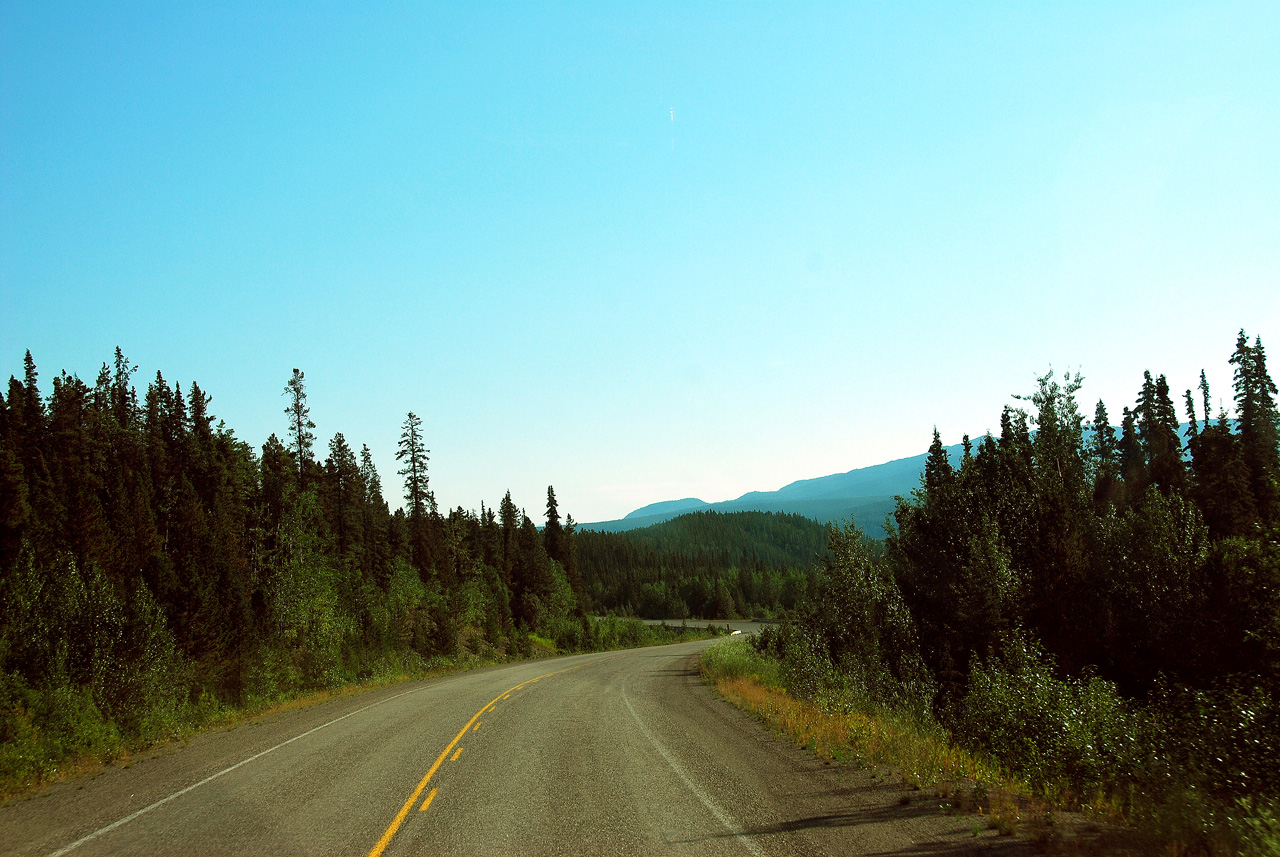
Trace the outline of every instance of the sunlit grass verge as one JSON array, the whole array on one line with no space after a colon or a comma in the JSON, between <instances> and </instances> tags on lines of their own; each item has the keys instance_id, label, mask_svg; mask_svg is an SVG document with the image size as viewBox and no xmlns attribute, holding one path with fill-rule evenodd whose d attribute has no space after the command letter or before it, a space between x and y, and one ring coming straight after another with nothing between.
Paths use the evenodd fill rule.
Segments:
<instances>
[{"instance_id":1,"label":"sunlit grass verge","mask_svg":"<svg viewBox=\"0 0 1280 857\"><path fill-rule=\"evenodd\" d=\"M1006 834L1015 832L1023 822L1042 828L1050 817L1043 802L1033 800L1028 785L1002 770L996 762L950 744L941 729L889 711L856 711L794 698L783 688L780 662L756 651L747 639L728 639L709 647L700 660L700 673L726 700L761 719L769 728L825 760L851 764L876 771L878 776L898 776L905 790L931 789L958 810L979 813L984 825Z\"/></svg>"},{"instance_id":2,"label":"sunlit grass verge","mask_svg":"<svg viewBox=\"0 0 1280 857\"><path fill-rule=\"evenodd\" d=\"M1190 800L1195 795L1187 790L1162 800L1098 789L1089 794L1076 793L1062 779L1043 783L1036 789L985 754L954 745L940 727L894 711L852 704L847 700L799 700L786 691L783 666L776 659L757 651L748 639L734 638L711 645L700 658L700 673L727 701L761 719L770 729L825 760L848 763L874 772L877 778L899 779L904 790L928 790L955 810L976 814L975 830L986 827L1004 834L1025 833L1056 854L1129 853L1191 857L1219 855L1280 855L1280 804L1261 798L1237 801L1227 816L1217 817L1211 810Z\"/></svg>"},{"instance_id":3,"label":"sunlit grass verge","mask_svg":"<svg viewBox=\"0 0 1280 857\"><path fill-rule=\"evenodd\" d=\"M726 700L764 721L765 725L823 759L871 769L880 779L899 779L903 789L926 789L956 810L976 814L975 829L988 828L1003 834L1024 833L1054 853L1127 853L1182 857L1215 857L1219 854L1241 854L1251 857L1280 854L1280 803L1261 797L1241 798L1225 811L1209 806L1194 788L1173 789L1163 797L1144 796L1137 788L1106 790L1096 784L1088 794L1072 788L1064 778L1042 780L1037 789L984 753L957 746L939 726L881 707L854 705L847 698L802 700L786 692L785 670L779 660L756 650L749 640L734 638L711 645L700 659L699 672Z\"/></svg>"},{"instance_id":4,"label":"sunlit grass verge","mask_svg":"<svg viewBox=\"0 0 1280 857\"><path fill-rule=\"evenodd\" d=\"M961 779L1018 795L1030 796L1025 784L1003 772L996 762L951 745L938 727L917 723L913 719L890 712L843 711L814 702L795 699L782 688L779 662L755 651L748 640L728 639L714 645L702 655L700 673L714 684L725 699L754 714L775 730L826 759L851 763L861 767L894 767L908 788L923 788Z\"/></svg>"}]
</instances>

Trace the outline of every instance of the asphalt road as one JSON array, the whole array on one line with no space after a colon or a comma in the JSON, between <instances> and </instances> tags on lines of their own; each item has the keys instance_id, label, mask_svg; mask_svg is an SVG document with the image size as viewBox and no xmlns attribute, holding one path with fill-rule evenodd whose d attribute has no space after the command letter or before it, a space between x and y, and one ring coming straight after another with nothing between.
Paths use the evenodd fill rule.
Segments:
<instances>
[{"instance_id":1,"label":"asphalt road","mask_svg":"<svg viewBox=\"0 0 1280 857\"><path fill-rule=\"evenodd\" d=\"M695 668L702 642L513 664L359 694L207 735L90 778L59 784L43 794L0 808L0 853L28 855L184 854L517 855L669 854L728 855L963 853L985 843L972 837L972 820L946 816L920 792L911 801L863 773L825 765L774 737L701 684Z\"/></svg>"}]
</instances>

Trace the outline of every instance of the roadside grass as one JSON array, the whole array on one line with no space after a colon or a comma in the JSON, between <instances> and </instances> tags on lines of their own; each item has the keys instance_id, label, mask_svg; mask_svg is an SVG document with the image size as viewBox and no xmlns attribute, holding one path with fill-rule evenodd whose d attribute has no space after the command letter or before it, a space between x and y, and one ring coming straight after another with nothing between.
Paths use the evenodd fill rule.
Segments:
<instances>
[{"instance_id":1,"label":"roadside grass","mask_svg":"<svg viewBox=\"0 0 1280 857\"><path fill-rule=\"evenodd\" d=\"M950 744L940 728L888 710L856 710L845 704L825 704L793 698L783 687L780 662L757 652L747 639L728 639L709 647L700 659L699 672L727 701L761 719L769 728L826 761L849 764L869 770L881 781L898 778L905 792L929 791L954 811L973 813L978 817L976 831L986 827L1006 836L1022 832L1044 843L1057 839L1062 805L1045 795L1034 795L1028 784L1004 770L995 760ZM905 794L902 803L910 803L911 797Z\"/></svg>"},{"instance_id":2,"label":"roadside grass","mask_svg":"<svg viewBox=\"0 0 1280 857\"><path fill-rule=\"evenodd\" d=\"M863 768L894 767L907 788L919 789L955 781L967 781L1017 797L1030 798L1028 785L1004 772L996 762L949 744L940 729L915 722L912 718L887 711L868 712L839 710L848 706L827 706L791 697L782 687L779 662L755 651L748 640L725 640L709 648L700 661L700 671L727 700L763 719L770 727L827 760L851 763Z\"/></svg>"},{"instance_id":3,"label":"roadside grass","mask_svg":"<svg viewBox=\"0 0 1280 857\"><path fill-rule=\"evenodd\" d=\"M479 657L468 653L454 658L433 657L416 669L402 667L380 671L376 675L326 688L297 689L260 697L248 697L240 707L221 703L208 693L199 701L150 719L152 728L126 736L90 704L65 711L56 736L32 722L31 713L18 704L5 720L12 726L0 747L0 807L18 799L35 796L42 788L64 781L97 774L107 765L116 764L126 768L169 751L203 732L233 729L255 720L305 708L387 686L438 677L504 662L503 658Z\"/></svg>"},{"instance_id":4,"label":"roadside grass","mask_svg":"<svg viewBox=\"0 0 1280 857\"><path fill-rule=\"evenodd\" d=\"M556 643L552 640L532 633L528 635L531 645L531 658L538 658L554 656L562 653L557 648Z\"/></svg>"},{"instance_id":5,"label":"roadside grass","mask_svg":"<svg viewBox=\"0 0 1280 857\"><path fill-rule=\"evenodd\" d=\"M949 811L975 814L974 834L989 828L1003 835L1024 834L1046 853L1079 855L1130 854L1193 857L1280 855L1280 803L1261 798L1239 799L1226 815L1216 817L1190 789L1160 799L1134 792L1076 794L1063 780L1034 788L989 757L952 744L942 729L894 711L856 705L845 699L809 701L792 697L784 687L780 662L756 651L749 640L733 637L710 646L699 661L700 673L726 700L763 721L773 731L827 761L867 768L879 782L899 781L904 791L899 803L913 803L913 792L926 792L939 799Z\"/></svg>"}]
</instances>

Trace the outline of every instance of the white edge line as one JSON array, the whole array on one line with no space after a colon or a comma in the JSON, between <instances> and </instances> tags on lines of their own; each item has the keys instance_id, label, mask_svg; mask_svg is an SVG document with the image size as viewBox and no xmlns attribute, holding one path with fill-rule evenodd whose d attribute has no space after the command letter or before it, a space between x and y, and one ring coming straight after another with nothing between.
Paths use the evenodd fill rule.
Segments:
<instances>
[{"instance_id":1,"label":"white edge line","mask_svg":"<svg viewBox=\"0 0 1280 857\"><path fill-rule=\"evenodd\" d=\"M654 746L675 772L699 800L736 839L744 848L757 857L766 857L765 852L748 835L743 828L717 806L711 799L691 778L643 723L623 690L623 700L641 732Z\"/></svg>"},{"instance_id":2,"label":"white edge line","mask_svg":"<svg viewBox=\"0 0 1280 857\"><path fill-rule=\"evenodd\" d=\"M51 853L48 857L61 857L82 845L134 820L146 813L159 807L255 760L324 728L376 706L422 689L417 688L396 694L343 715L286 740L268 749L262 751L163 798L89 834Z\"/></svg>"}]
</instances>

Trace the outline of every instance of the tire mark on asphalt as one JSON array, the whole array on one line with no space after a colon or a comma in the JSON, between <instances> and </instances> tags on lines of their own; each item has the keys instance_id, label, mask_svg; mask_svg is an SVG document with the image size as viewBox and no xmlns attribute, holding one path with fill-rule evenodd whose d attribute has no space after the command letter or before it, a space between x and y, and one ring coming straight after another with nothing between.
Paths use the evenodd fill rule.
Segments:
<instances>
[{"instance_id":1,"label":"tire mark on asphalt","mask_svg":"<svg viewBox=\"0 0 1280 857\"><path fill-rule=\"evenodd\" d=\"M631 703L624 689L622 693L624 703L642 734L658 751L663 758L689 789L715 818L728 830L743 847L755 857L766 857L765 853L759 846L734 819L720 808L695 782L664 746L643 723Z\"/></svg>"}]
</instances>

